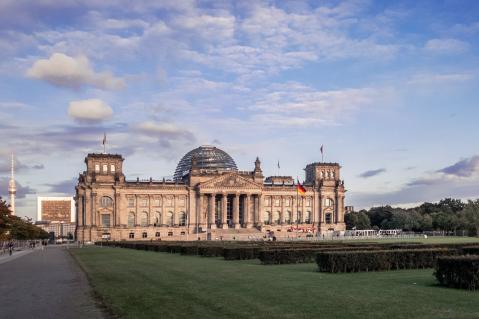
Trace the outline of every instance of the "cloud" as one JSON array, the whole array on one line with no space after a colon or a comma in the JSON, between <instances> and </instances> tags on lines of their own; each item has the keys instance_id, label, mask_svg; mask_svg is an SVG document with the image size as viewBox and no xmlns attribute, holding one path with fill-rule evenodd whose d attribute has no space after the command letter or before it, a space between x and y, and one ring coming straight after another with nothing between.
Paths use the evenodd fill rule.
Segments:
<instances>
[{"instance_id":1,"label":"cloud","mask_svg":"<svg viewBox=\"0 0 479 319\"><path fill-rule=\"evenodd\" d=\"M165 123L159 122L147 121L141 123L136 126L136 128L140 133L148 135L157 137L161 139L173 139L171 140L184 139L190 141L194 141L195 139L193 133L188 130L179 127L172 123Z\"/></svg>"},{"instance_id":2,"label":"cloud","mask_svg":"<svg viewBox=\"0 0 479 319\"><path fill-rule=\"evenodd\" d=\"M67 195L71 195L75 193L75 187L78 181L76 178L72 178L74 179L65 180L57 183L46 184L44 185L49 186L49 192L59 194Z\"/></svg>"},{"instance_id":3,"label":"cloud","mask_svg":"<svg viewBox=\"0 0 479 319\"><path fill-rule=\"evenodd\" d=\"M430 84L434 85L443 84L460 83L468 81L474 78L474 75L471 73L466 72L462 73L446 73L442 74L428 73L414 74L407 84Z\"/></svg>"},{"instance_id":4,"label":"cloud","mask_svg":"<svg viewBox=\"0 0 479 319\"><path fill-rule=\"evenodd\" d=\"M476 155L470 158L465 159L461 160L454 164L450 166L444 168L437 171L438 172L458 177L470 177L479 171L479 156Z\"/></svg>"},{"instance_id":5,"label":"cloud","mask_svg":"<svg viewBox=\"0 0 479 319\"><path fill-rule=\"evenodd\" d=\"M11 154L5 151L0 151L0 173L5 174L9 174L11 171ZM44 169L44 165L42 164L35 164L30 166L25 164L21 161L15 156L14 158L15 164L15 173L22 172L33 169L34 170L39 170Z\"/></svg>"},{"instance_id":6,"label":"cloud","mask_svg":"<svg viewBox=\"0 0 479 319\"><path fill-rule=\"evenodd\" d=\"M469 44L463 41L452 38L440 38L436 39L432 39L427 41L424 47L427 51L435 53L442 53L446 54L461 53L467 51L469 47Z\"/></svg>"},{"instance_id":7,"label":"cloud","mask_svg":"<svg viewBox=\"0 0 479 319\"><path fill-rule=\"evenodd\" d=\"M360 177L367 178L373 177L385 172L386 172L386 169L382 168L379 169L371 170L369 170L364 172L359 175Z\"/></svg>"},{"instance_id":8,"label":"cloud","mask_svg":"<svg viewBox=\"0 0 479 319\"><path fill-rule=\"evenodd\" d=\"M100 122L108 119L112 117L113 113L112 108L100 99L90 99L86 100L73 101L69 103L68 115L74 119L82 122Z\"/></svg>"},{"instance_id":9,"label":"cloud","mask_svg":"<svg viewBox=\"0 0 479 319\"><path fill-rule=\"evenodd\" d=\"M54 53L47 59L41 59L36 61L31 68L26 71L28 77L45 81L56 86L78 89L84 86L92 86L104 90L116 90L124 88L125 84L123 79L114 77L110 72L103 72L99 73L94 71L91 67L88 58L85 56L71 57L62 53Z\"/></svg>"}]
</instances>

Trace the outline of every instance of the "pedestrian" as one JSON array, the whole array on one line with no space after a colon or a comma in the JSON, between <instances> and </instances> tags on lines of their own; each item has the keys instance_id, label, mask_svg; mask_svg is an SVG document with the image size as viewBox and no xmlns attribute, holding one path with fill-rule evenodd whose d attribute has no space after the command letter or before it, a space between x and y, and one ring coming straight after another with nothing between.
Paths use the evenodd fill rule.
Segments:
<instances>
[{"instance_id":1,"label":"pedestrian","mask_svg":"<svg viewBox=\"0 0 479 319\"><path fill-rule=\"evenodd\" d=\"M9 253L10 257L12 255L13 251L13 249L14 245L12 241L10 241L8 245Z\"/></svg>"}]
</instances>

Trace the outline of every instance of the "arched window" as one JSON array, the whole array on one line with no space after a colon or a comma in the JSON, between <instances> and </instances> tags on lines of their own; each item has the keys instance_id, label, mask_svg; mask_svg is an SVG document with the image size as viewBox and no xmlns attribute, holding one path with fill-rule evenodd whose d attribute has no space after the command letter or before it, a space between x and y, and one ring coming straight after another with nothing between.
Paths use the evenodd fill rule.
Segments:
<instances>
[{"instance_id":1,"label":"arched window","mask_svg":"<svg viewBox=\"0 0 479 319\"><path fill-rule=\"evenodd\" d=\"M169 226L173 226L174 223L173 218L173 214L171 211L167 213L166 218L166 224Z\"/></svg>"},{"instance_id":2,"label":"arched window","mask_svg":"<svg viewBox=\"0 0 479 319\"><path fill-rule=\"evenodd\" d=\"M185 226L186 224L186 216L185 212L180 212L178 216L179 224L179 226Z\"/></svg>"},{"instance_id":3,"label":"arched window","mask_svg":"<svg viewBox=\"0 0 479 319\"><path fill-rule=\"evenodd\" d=\"M330 198L326 198L325 201L325 207L330 207L334 206L334 201Z\"/></svg>"},{"instance_id":4,"label":"arched window","mask_svg":"<svg viewBox=\"0 0 479 319\"><path fill-rule=\"evenodd\" d=\"M287 224L291 224L292 214L292 212L291 211L287 211L285 217L285 223Z\"/></svg>"},{"instance_id":5,"label":"arched window","mask_svg":"<svg viewBox=\"0 0 479 319\"><path fill-rule=\"evenodd\" d=\"M326 213L325 216L325 220L326 224L331 224L332 222L332 214L330 213Z\"/></svg>"},{"instance_id":6,"label":"arched window","mask_svg":"<svg viewBox=\"0 0 479 319\"><path fill-rule=\"evenodd\" d=\"M307 211L305 217L305 223L310 224L311 224L311 212L309 211Z\"/></svg>"},{"instance_id":7,"label":"arched window","mask_svg":"<svg viewBox=\"0 0 479 319\"><path fill-rule=\"evenodd\" d=\"M110 197L106 196L102 196L104 197L101 197L100 203L101 207L107 208L105 207L111 207L113 205L113 201Z\"/></svg>"},{"instance_id":8,"label":"arched window","mask_svg":"<svg viewBox=\"0 0 479 319\"><path fill-rule=\"evenodd\" d=\"M128 215L128 227L134 227L135 225L135 216L134 212L130 212Z\"/></svg>"},{"instance_id":9,"label":"arched window","mask_svg":"<svg viewBox=\"0 0 479 319\"><path fill-rule=\"evenodd\" d=\"M148 226L148 213L146 212L142 212L140 215L140 226L144 227Z\"/></svg>"},{"instance_id":10,"label":"arched window","mask_svg":"<svg viewBox=\"0 0 479 319\"><path fill-rule=\"evenodd\" d=\"M158 226L162 224L161 212L155 212L153 224L156 226Z\"/></svg>"},{"instance_id":11,"label":"arched window","mask_svg":"<svg viewBox=\"0 0 479 319\"><path fill-rule=\"evenodd\" d=\"M271 222L271 212L267 211L266 211L264 215L264 223L265 225L269 225Z\"/></svg>"},{"instance_id":12,"label":"arched window","mask_svg":"<svg viewBox=\"0 0 479 319\"><path fill-rule=\"evenodd\" d=\"M279 224L281 223L281 218L280 220L281 213L279 211L275 211L277 212L274 212L273 217L273 223L278 225Z\"/></svg>"}]
</instances>

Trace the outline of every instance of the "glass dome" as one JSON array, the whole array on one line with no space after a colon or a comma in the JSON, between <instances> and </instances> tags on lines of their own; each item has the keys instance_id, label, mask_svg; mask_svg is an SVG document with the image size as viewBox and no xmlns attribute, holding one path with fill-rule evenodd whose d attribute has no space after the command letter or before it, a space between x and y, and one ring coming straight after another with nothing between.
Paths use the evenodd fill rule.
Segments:
<instances>
[{"instance_id":1,"label":"glass dome","mask_svg":"<svg viewBox=\"0 0 479 319\"><path fill-rule=\"evenodd\" d=\"M232 157L222 150L214 146L205 145L197 148L185 154L178 164L174 176L174 180L180 180L191 171L192 159L194 157L196 161L198 169L225 170L232 170L236 171L237 167Z\"/></svg>"}]
</instances>

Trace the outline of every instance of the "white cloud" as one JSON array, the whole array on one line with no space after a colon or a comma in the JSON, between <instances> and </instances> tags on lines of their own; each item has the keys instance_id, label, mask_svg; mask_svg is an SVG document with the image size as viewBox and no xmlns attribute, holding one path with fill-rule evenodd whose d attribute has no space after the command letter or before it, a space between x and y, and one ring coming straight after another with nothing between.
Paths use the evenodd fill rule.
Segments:
<instances>
[{"instance_id":1,"label":"white cloud","mask_svg":"<svg viewBox=\"0 0 479 319\"><path fill-rule=\"evenodd\" d=\"M68 112L69 116L76 120L80 121L91 122L99 122L110 118L113 113L112 108L100 99L89 99L85 100L74 101L70 102Z\"/></svg>"},{"instance_id":2,"label":"white cloud","mask_svg":"<svg viewBox=\"0 0 479 319\"><path fill-rule=\"evenodd\" d=\"M289 82L284 84L275 84L268 88L266 92L261 92L261 95L249 109L256 113L253 117L257 120L271 124L290 125L335 125L345 120L354 112L361 108L375 105L381 100L388 98L391 92L385 89L361 88L351 88L339 90L321 91L315 89L296 82Z\"/></svg>"},{"instance_id":3,"label":"white cloud","mask_svg":"<svg viewBox=\"0 0 479 319\"><path fill-rule=\"evenodd\" d=\"M435 85L444 83L447 84L459 82L463 82L471 80L474 77L472 73L468 73L464 72L465 73L445 73L441 74L433 73L421 73L413 75L412 78L407 82L410 84L431 84Z\"/></svg>"},{"instance_id":4,"label":"white cloud","mask_svg":"<svg viewBox=\"0 0 479 319\"><path fill-rule=\"evenodd\" d=\"M123 88L125 85L123 79L114 77L110 72L95 72L91 67L88 58L85 56L71 57L62 53L54 53L47 59L43 59L37 60L27 72L28 77L46 81L56 86L72 88L77 89L83 86L89 85L104 90L115 90Z\"/></svg>"},{"instance_id":5,"label":"white cloud","mask_svg":"<svg viewBox=\"0 0 479 319\"><path fill-rule=\"evenodd\" d=\"M185 139L193 141L195 136L188 130L182 128L172 123L157 122L149 121L139 123L136 127L139 132L146 135L152 136L152 135L160 138L175 139Z\"/></svg>"},{"instance_id":6,"label":"white cloud","mask_svg":"<svg viewBox=\"0 0 479 319\"><path fill-rule=\"evenodd\" d=\"M432 39L427 41L425 45L425 49L430 52L437 53L451 54L456 53L461 53L466 51L469 47L468 43L463 41L452 38L438 38L436 39Z\"/></svg>"}]
</instances>

